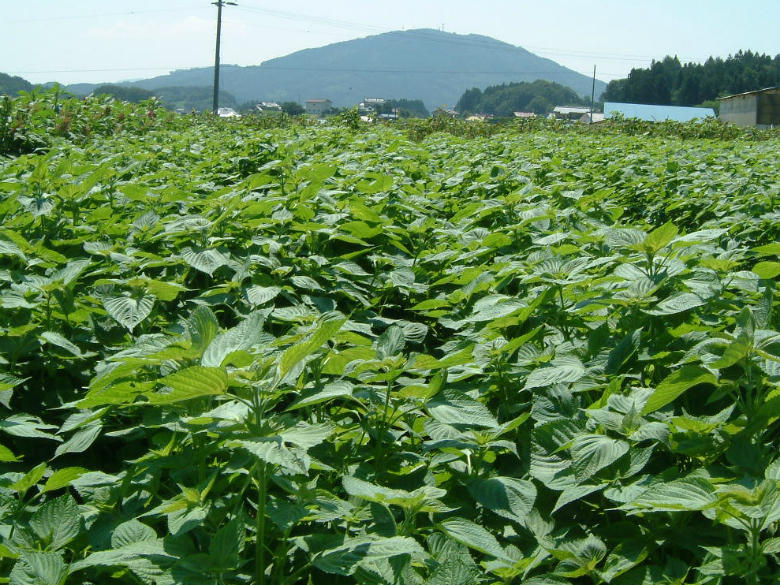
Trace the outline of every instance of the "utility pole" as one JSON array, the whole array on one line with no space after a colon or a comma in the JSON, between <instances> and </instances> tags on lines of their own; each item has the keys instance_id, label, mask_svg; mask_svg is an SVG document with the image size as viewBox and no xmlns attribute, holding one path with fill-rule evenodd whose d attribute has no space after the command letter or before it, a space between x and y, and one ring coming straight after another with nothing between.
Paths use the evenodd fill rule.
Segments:
<instances>
[{"instance_id":1,"label":"utility pole","mask_svg":"<svg viewBox=\"0 0 780 585\"><path fill-rule=\"evenodd\" d=\"M221 37L222 9L223 5L229 5L234 6L238 4L232 1L218 0L212 3L217 6L218 10L217 19L216 45L215 58L213 92L213 114L217 114L219 106L219 82L220 60L220 45Z\"/></svg>"},{"instance_id":2,"label":"utility pole","mask_svg":"<svg viewBox=\"0 0 780 585\"><path fill-rule=\"evenodd\" d=\"M590 123L593 123L594 102L595 94L596 69L596 65L594 65L594 68L592 86L591 104L590 113Z\"/></svg>"}]
</instances>

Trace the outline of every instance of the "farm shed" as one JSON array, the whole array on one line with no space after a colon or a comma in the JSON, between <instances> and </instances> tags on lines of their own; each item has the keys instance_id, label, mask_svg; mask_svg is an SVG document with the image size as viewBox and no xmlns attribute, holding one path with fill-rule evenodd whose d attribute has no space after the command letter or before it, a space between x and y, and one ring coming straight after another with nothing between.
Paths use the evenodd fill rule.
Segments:
<instances>
[{"instance_id":1,"label":"farm shed","mask_svg":"<svg viewBox=\"0 0 780 585\"><path fill-rule=\"evenodd\" d=\"M654 122L668 120L683 122L701 118L714 117L715 113L713 109L707 108L672 106L623 103L604 102L604 116L608 119L613 117L617 114L621 115L626 118L636 118L642 120Z\"/></svg>"},{"instance_id":2,"label":"farm shed","mask_svg":"<svg viewBox=\"0 0 780 585\"><path fill-rule=\"evenodd\" d=\"M332 101L325 99L308 99L305 104L306 113L321 116L328 112L332 107Z\"/></svg>"},{"instance_id":3,"label":"farm shed","mask_svg":"<svg viewBox=\"0 0 780 585\"><path fill-rule=\"evenodd\" d=\"M773 87L719 98L720 102L720 109L719 118L724 121L733 123L739 126L754 126L760 128L768 128L780 125L780 87Z\"/></svg>"}]
</instances>

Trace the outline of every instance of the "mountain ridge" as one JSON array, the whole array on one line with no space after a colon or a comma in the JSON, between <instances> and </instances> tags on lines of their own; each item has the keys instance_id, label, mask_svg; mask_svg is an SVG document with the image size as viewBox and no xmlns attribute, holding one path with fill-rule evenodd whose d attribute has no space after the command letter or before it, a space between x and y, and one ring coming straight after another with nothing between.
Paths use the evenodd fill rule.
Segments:
<instances>
[{"instance_id":1,"label":"mountain ridge","mask_svg":"<svg viewBox=\"0 0 780 585\"><path fill-rule=\"evenodd\" d=\"M467 89L519 81L548 80L570 87L580 95L590 95L592 79L524 49L490 37L474 34L462 35L429 29L415 29L406 31L394 31L302 50L249 66L223 65L220 72L221 88L233 94L238 101L265 100L302 102L314 98L328 98L337 106L353 105L366 97L421 99L431 110L443 106L453 106ZM211 83L213 66L174 71L166 75L124 83L150 90L173 86L205 86ZM90 84L68 86L75 91L88 92ZM606 83L596 80L597 96L606 88Z\"/></svg>"}]
</instances>

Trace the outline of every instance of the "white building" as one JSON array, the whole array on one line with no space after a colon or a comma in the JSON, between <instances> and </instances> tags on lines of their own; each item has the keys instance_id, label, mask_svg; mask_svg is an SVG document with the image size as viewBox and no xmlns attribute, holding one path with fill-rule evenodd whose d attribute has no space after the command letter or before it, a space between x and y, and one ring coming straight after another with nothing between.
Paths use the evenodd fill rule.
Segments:
<instances>
[{"instance_id":1,"label":"white building","mask_svg":"<svg viewBox=\"0 0 780 585\"><path fill-rule=\"evenodd\" d=\"M332 101L325 99L310 99L306 101L305 106L306 113L318 116L324 116L332 107Z\"/></svg>"}]
</instances>

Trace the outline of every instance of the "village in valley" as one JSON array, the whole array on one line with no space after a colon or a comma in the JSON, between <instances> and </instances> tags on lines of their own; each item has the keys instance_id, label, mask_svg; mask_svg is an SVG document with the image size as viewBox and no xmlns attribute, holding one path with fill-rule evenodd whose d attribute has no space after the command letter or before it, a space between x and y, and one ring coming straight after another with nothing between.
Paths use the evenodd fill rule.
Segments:
<instances>
[{"instance_id":1,"label":"village in valley","mask_svg":"<svg viewBox=\"0 0 780 585\"><path fill-rule=\"evenodd\" d=\"M546 117L550 119L567 120L586 124L597 123L614 117L652 122L667 121L684 122L714 118L743 127L769 128L780 124L780 87L771 87L718 98L719 113L712 108L608 102L601 102L602 112L586 106L556 105ZM399 108L383 108L392 101L382 98L364 98L355 108L364 122L397 120L400 116ZM323 119L340 111L330 100L322 98L307 99L304 105L304 112L313 117ZM279 103L264 101L254 106L257 113L268 115L281 114L284 110ZM482 122L496 120L493 114L468 113L463 119L474 122ZM433 116L461 117L461 112L444 106L434 111ZM225 107L218 110L218 116L228 118L241 116L235 109ZM532 119L541 115L534 112L516 111L513 116L520 119Z\"/></svg>"}]
</instances>

